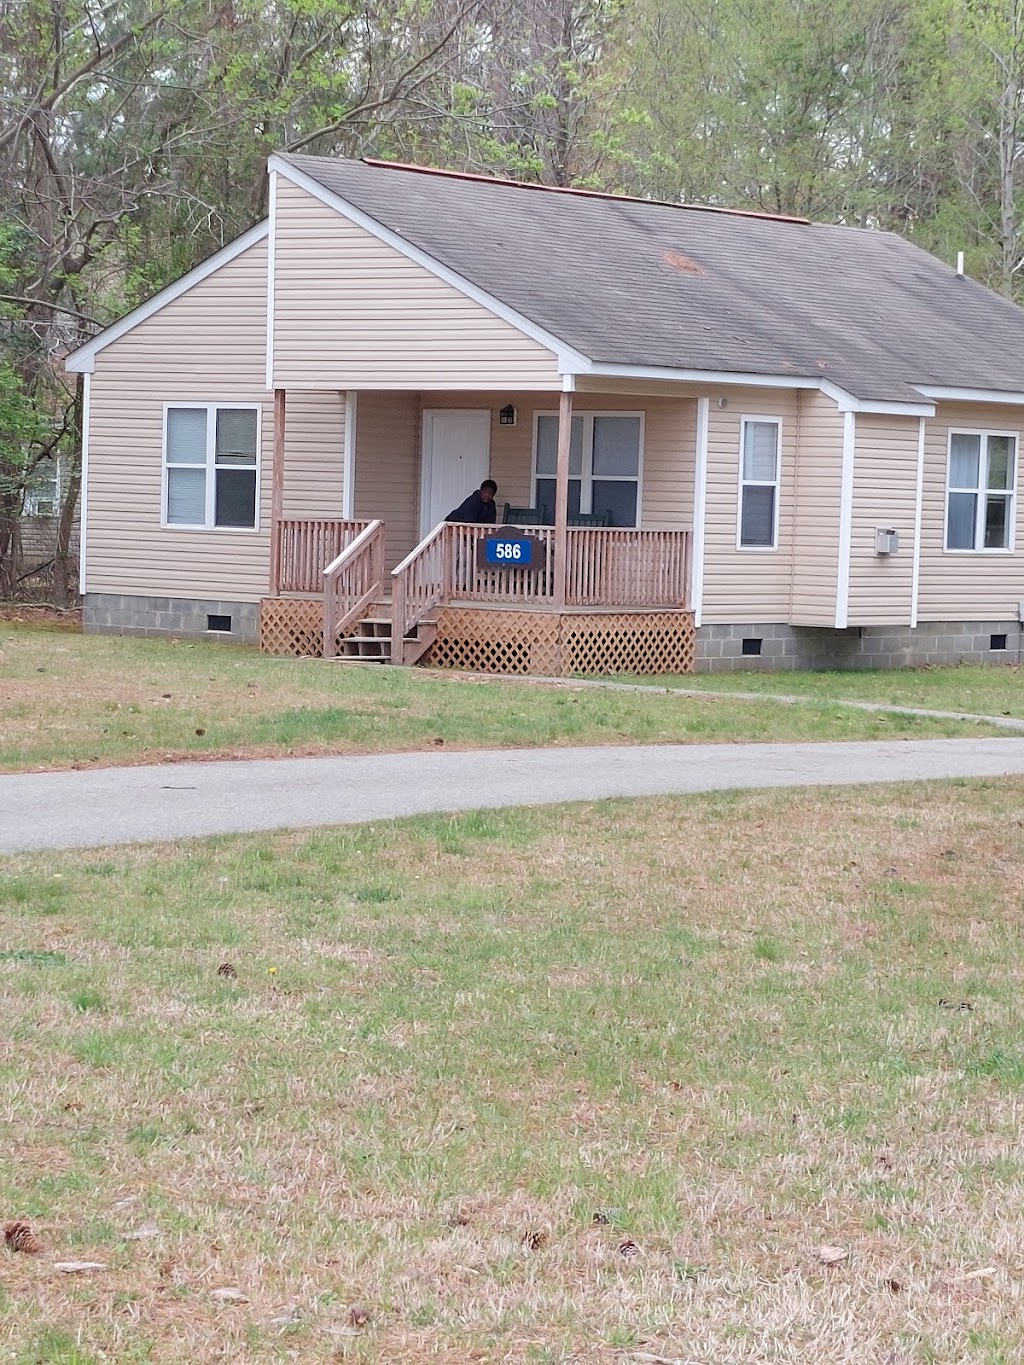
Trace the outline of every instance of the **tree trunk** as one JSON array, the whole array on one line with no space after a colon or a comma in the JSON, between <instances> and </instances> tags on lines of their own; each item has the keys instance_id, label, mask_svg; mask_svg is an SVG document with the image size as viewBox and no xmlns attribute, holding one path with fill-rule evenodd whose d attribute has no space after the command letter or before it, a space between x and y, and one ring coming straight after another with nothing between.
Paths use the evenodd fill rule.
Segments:
<instances>
[{"instance_id":1,"label":"tree trunk","mask_svg":"<svg viewBox=\"0 0 1024 1365\"><path fill-rule=\"evenodd\" d=\"M70 587L70 546L81 489L83 429L84 377L79 374L74 403L72 432L73 466L67 488L62 501L57 533L53 571L53 584L54 600L57 605L64 607L72 605L72 593ZM78 593L83 586L78 583Z\"/></svg>"}]
</instances>

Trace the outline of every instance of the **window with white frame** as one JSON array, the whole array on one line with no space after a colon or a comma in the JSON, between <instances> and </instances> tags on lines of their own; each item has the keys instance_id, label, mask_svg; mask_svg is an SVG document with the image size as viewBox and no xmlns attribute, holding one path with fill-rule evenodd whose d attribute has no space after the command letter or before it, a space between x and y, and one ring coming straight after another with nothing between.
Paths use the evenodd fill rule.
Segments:
<instances>
[{"instance_id":1,"label":"window with white frame","mask_svg":"<svg viewBox=\"0 0 1024 1365\"><path fill-rule=\"evenodd\" d=\"M603 516L611 526L635 527L639 519L643 432L643 416L638 413L576 413L571 424L568 515L570 522L577 517L590 515ZM535 505L545 508L548 521L554 514L558 435L558 416L543 414L537 417L535 449Z\"/></svg>"},{"instance_id":2,"label":"window with white frame","mask_svg":"<svg viewBox=\"0 0 1024 1365\"><path fill-rule=\"evenodd\" d=\"M169 527L255 529L258 525L258 454L260 409L254 406L206 404L168 405L165 411L164 476L164 523Z\"/></svg>"},{"instance_id":3,"label":"window with white frame","mask_svg":"<svg viewBox=\"0 0 1024 1365\"><path fill-rule=\"evenodd\" d=\"M1008 550L1012 547L1017 436L1008 433L980 431L950 431L949 441L945 549L963 551Z\"/></svg>"},{"instance_id":4,"label":"window with white frame","mask_svg":"<svg viewBox=\"0 0 1024 1365\"><path fill-rule=\"evenodd\" d=\"M777 541L780 447L780 422L774 419L750 417L742 420L741 439L740 502L738 523L738 544L740 548L775 549Z\"/></svg>"},{"instance_id":5,"label":"window with white frame","mask_svg":"<svg viewBox=\"0 0 1024 1365\"><path fill-rule=\"evenodd\" d=\"M46 459L39 462L33 471L24 495L23 512L24 517L56 517L60 511L62 495L62 468L59 460Z\"/></svg>"}]
</instances>

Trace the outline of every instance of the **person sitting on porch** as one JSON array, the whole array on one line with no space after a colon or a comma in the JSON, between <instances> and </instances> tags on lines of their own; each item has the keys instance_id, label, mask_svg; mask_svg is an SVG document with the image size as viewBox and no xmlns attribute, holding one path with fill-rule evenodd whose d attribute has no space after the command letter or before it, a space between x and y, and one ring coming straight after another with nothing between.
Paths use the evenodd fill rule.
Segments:
<instances>
[{"instance_id":1,"label":"person sitting on porch","mask_svg":"<svg viewBox=\"0 0 1024 1365\"><path fill-rule=\"evenodd\" d=\"M456 508L446 516L446 522L463 522L481 524L496 524L496 500L497 484L493 480L487 479Z\"/></svg>"}]
</instances>

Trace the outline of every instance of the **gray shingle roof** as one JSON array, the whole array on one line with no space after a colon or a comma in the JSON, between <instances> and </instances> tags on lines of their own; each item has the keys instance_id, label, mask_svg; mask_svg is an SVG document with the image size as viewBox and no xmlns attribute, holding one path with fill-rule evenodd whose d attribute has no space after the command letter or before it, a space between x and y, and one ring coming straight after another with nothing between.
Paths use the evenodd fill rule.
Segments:
<instances>
[{"instance_id":1,"label":"gray shingle roof","mask_svg":"<svg viewBox=\"0 0 1024 1365\"><path fill-rule=\"evenodd\" d=\"M287 156L282 159L596 363L828 378L863 401L921 401L914 384L1024 392L1024 311L894 234L630 200L545 192L504 182L471 179L334 158Z\"/></svg>"}]
</instances>

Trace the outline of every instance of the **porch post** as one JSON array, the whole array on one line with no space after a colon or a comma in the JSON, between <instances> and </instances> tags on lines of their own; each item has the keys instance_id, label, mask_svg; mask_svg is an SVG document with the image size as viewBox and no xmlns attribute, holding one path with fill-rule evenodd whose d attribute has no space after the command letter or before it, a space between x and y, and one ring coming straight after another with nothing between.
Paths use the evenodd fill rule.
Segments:
<instances>
[{"instance_id":1,"label":"porch post","mask_svg":"<svg viewBox=\"0 0 1024 1365\"><path fill-rule=\"evenodd\" d=\"M274 389L274 400L271 505L271 535L269 588L271 596L276 596L280 592L281 576L281 523L283 512L284 456L286 414L286 390Z\"/></svg>"},{"instance_id":2,"label":"porch post","mask_svg":"<svg viewBox=\"0 0 1024 1365\"><path fill-rule=\"evenodd\" d=\"M573 398L571 389L567 387L561 394L559 412L556 473L556 487L552 577L553 603L556 609L564 608L566 599L568 491ZM571 376L565 376L566 385L572 384Z\"/></svg>"}]
</instances>

